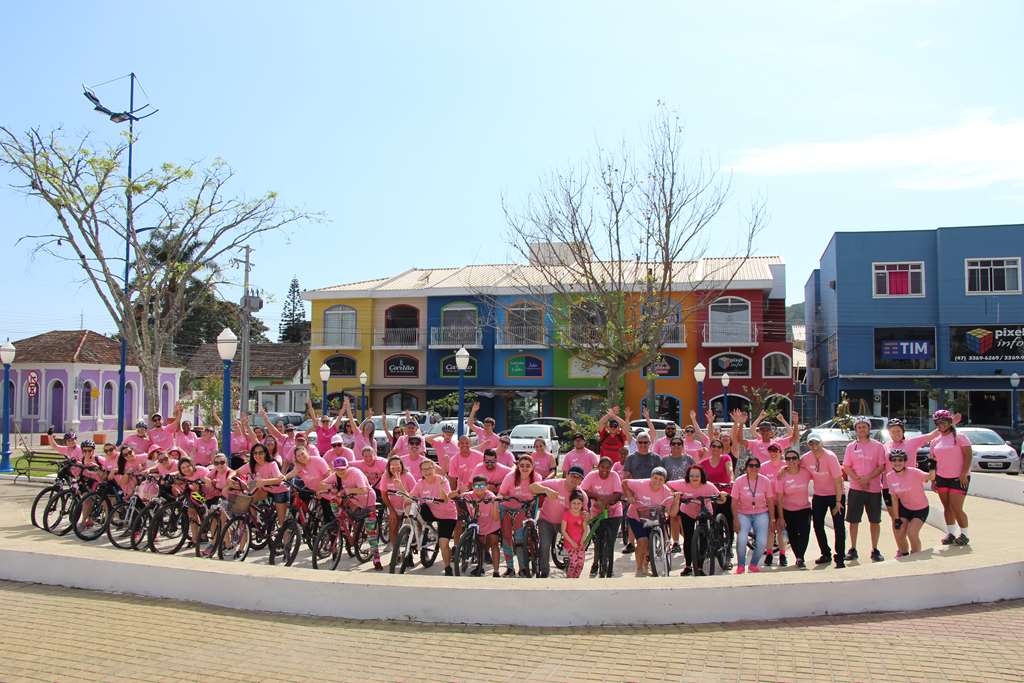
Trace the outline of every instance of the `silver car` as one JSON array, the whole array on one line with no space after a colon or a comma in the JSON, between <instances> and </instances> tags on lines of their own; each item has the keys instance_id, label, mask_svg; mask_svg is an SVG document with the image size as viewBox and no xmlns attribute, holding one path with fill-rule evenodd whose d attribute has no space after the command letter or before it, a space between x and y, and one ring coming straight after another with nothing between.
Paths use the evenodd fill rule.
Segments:
<instances>
[{"instance_id":1,"label":"silver car","mask_svg":"<svg viewBox=\"0 0 1024 683\"><path fill-rule=\"evenodd\" d=\"M823 447L835 453L839 461L843 462L846 446L857 438L854 430L841 427L839 421L834 418L815 427L802 435L801 444L806 444L807 437L811 432L821 438ZM870 422L870 428L873 433L883 429L887 426L888 418L873 416L867 418Z\"/></svg>"},{"instance_id":2,"label":"silver car","mask_svg":"<svg viewBox=\"0 0 1024 683\"><path fill-rule=\"evenodd\" d=\"M1019 474L1021 470L1021 459L1019 454L1001 437L991 429L976 427L957 427L957 434L963 434L971 442L973 455L972 471L985 472L1003 472L1015 474Z\"/></svg>"}]
</instances>

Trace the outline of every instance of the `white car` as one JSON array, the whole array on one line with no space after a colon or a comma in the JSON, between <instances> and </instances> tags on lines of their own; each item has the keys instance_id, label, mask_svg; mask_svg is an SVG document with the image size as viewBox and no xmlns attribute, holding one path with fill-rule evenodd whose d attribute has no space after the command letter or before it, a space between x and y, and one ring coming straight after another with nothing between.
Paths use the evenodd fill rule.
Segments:
<instances>
[{"instance_id":1,"label":"white car","mask_svg":"<svg viewBox=\"0 0 1024 683\"><path fill-rule=\"evenodd\" d=\"M424 438L441 435L445 425L450 426L457 431L454 432L457 435L458 426L458 419L444 419L438 422L435 422L423 431ZM468 429L468 427L464 427L464 434L469 436L471 446L475 448L477 443L477 437L475 433ZM427 445L425 453L427 456L436 461L437 457L434 447ZM453 441L457 439L457 436L453 437Z\"/></svg>"},{"instance_id":2,"label":"white car","mask_svg":"<svg viewBox=\"0 0 1024 683\"><path fill-rule=\"evenodd\" d=\"M1004 439L991 429L965 426L956 428L957 434L963 434L971 442L973 458L972 471L994 471L1019 474L1021 470L1021 457Z\"/></svg>"},{"instance_id":3,"label":"white car","mask_svg":"<svg viewBox=\"0 0 1024 683\"><path fill-rule=\"evenodd\" d=\"M539 438L545 441L548 452L558 454L559 443L555 428L548 424L519 424L511 430L509 437L511 441L510 450L516 455L533 453L534 449L534 441Z\"/></svg>"}]
</instances>

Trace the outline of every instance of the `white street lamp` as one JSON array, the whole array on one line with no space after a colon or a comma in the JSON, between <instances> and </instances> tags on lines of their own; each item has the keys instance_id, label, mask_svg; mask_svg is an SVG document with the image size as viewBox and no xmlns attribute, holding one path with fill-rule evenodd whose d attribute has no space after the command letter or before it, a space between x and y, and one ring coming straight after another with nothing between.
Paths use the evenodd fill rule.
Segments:
<instances>
[{"instance_id":1,"label":"white street lamp","mask_svg":"<svg viewBox=\"0 0 1024 683\"><path fill-rule=\"evenodd\" d=\"M457 351L455 355L455 360L458 373L458 415L457 434L460 439L463 434L465 428L464 421L465 384L464 380L465 372L468 368L470 359L470 354L463 345Z\"/></svg>"},{"instance_id":2,"label":"white street lamp","mask_svg":"<svg viewBox=\"0 0 1024 683\"><path fill-rule=\"evenodd\" d=\"M707 373L706 368L702 363L698 362L693 369L693 375L697 385L697 406L698 422L699 426L704 427L704 408L703 385Z\"/></svg>"},{"instance_id":3,"label":"white street lamp","mask_svg":"<svg viewBox=\"0 0 1024 683\"><path fill-rule=\"evenodd\" d=\"M232 454L231 443L231 366L238 344L238 338L229 328L225 328L216 339L218 353L223 363L222 429L222 448L224 453Z\"/></svg>"},{"instance_id":4,"label":"white street lamp","mask_svg":"<svg viewBox=\"0 0 1024 683\"><path fill-rule=\"evenodd\" d=\"M727 419L729 415L728 402L728 388L730 381L729 373L724 373L720 379L723 389L723 419Z\"/></svg>"}]
</instances>

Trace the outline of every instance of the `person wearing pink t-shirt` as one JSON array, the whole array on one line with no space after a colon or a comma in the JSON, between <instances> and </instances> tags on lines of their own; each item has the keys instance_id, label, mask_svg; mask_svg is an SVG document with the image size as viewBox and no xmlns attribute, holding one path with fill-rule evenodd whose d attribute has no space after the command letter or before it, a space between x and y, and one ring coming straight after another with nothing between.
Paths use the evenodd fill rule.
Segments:
<instances>
[{"instance_id":1,"label":"person wearing pink t-shirt","mask_svg":"<svg viewBox=\"0 0 1024 683\"><path fill-rule=\"evenodd\" d=\"M564 476L573 466L579 466L586 474L592 471L596 468L600 458L595 452L586 447L585 437L582 434L576 433L573 438L574 444L574 448L563 455L561 470Z\"/></svg>"},{"instance_id":2,"label":"person wearing pink t-shirt","mask_svg":"<svg viewBox=\"0 0 1024 683\"><path fill-rule=\"evenodd\" d=\"M742 574L748 570L755 573L760 572L760 564L767 541L769 527L775 516L774 491L772 481L759 473L761 465L760 459L752 455L748 459L745 465L745 473L734 481L732 492L734 516L734 531L736 535L737 555L736 574ZM755 547L747 567L747 539L752 529L755 535Z\"/></svg>"},{"instance_id":3,"label":"person wearing pink t-shirt","mask_svg":"<svg viewBox=\"0 0 1024 683\"><path fill-rule=\"evenodd\" d=\"M482 463L475 468L472 473L471 485L476 482L476 478L482 476L486 482L488 490L496 494L501 484L507 475L513 472L513 468L504 466L498 463L497 456L494 450L489 449L485 451Z\"/></svg>"},{"instance_id":4,"label":"person wearing pink t-shirt","mask_svg":"<svg viewBox=\"0 0 1024 683\"><path fill-rule=\"evenodd\" d=\"M337 424L342 415L347 408L348 399L344 398L342 409L337 417L333 418L329 415L329 406L322 406L323 413L318 417L312 404L311 399L307 398L306 409L307 407L307 413L316 425L314 430L317 436L317 443L321 448L325 448L330 444L332 439L339 431ZM329 458L325 452L325 458Z\"/></svg>"},{"instance_id":5,"label":"person wearing pink t-shirt","mask_svg":"<svg viewBox=\"0 0 1024 683\"><path fill-rule=\"evenodd\" d=\"M865 417L857 417L854 422L856 437L854 441L847 445L842 465L850 484L846 516L849 528L849 548L845 557L846 562L858 559L857 545L859 525L865 510L868 518L872 548L871 559L874 563L885 560L877 547L880 533L882 499L881 490L881 474L885 471L887 460L884 444L869 437L870 421Z\"/></svg>"},{"instance_id":6,"label":"person wearing pink t-shirt","mask_svg":"<svg viewBox=\"0 0 1024 683\"><path fill-rule=\"evenodd\" d=\"M379 490L388 512L388 521L390 534L388 538L397 540L397 535L400 519L406 512L409 502L395 492L399 492L410 495L416 483L415 478L407 471L400 457L392 456L387 459L387 468L378 485Z\"/></svg>"},{"instance_id":7,"label":"person wearing pink t-shirt","mask_svg":"<svg viewBox=\"0 0 1024 683\"><path fill-rule=\"evenodd\" d=\"M709 513L713 513L713 501L700 501L699 498L716 498L723 503L726 497L714 484L708 482L706 472L699 465L690 465L684 478L668 482L668 487L679 494L680 502L679 513L683 535L683 552L685 565L680 576L687 576L692 574L704 575L703 567L692 567L692 540L702 503Z\"/></svg>"},{"instance_id":8,"label":"person wearing pink t-shirt","mask_svg":"<svg viewBox=\"0 0 1024 683\"><path fill-rule=\"evenodd\" d=\"M467 425L470 431L477 435L477 440L476 449L482 452L488 448L497 449L499 441L499 436L494 431L496 421L491 417L485 418L481 426L476 422L475 417L479 407L479 402L474 402L467 420Z\"/></svg>"},{"instance_id":9,"label":"person wearing pink t-shirt","mask_svg":"<svg viewBox=\"0 0 1024 683\"><path fill-rule=\"evenodd\" d=\"M230 473L227 457L224 453L218 452L213 455L211 466L207 470L207 475L203 491L209 506L228 496L230 481Z\"/></svg>"},{"instance_id":10,"label":"person wearing pink t-shirt","mask_svg":"<svg viewBox=\"0 0 1024 683\"><path fill-rule=\"evenodd\" d=\"M422 441L422 435L420 434L418 424L415 419L408 418L402 427L403 433L396 440L390 452L390 455L404 456L410 454L410 440L417 438Z\"/></svg>"},{"instance_id":11,"label":"person wearing pink t-shirt","mask_svg":"<svg viewBox=\"0 0 1024 683\"><path fill-rule=\"evenodd\" d=\"M426 522L436 524L439 545L444 565L444 575L453 576L451 564L451 540L454 535L458 515L456 505L450 500L454 495L446 478L442 476L434 462L426 458L422 458L420 463L421 478L413 488L412 496L425 499L435 499L436 502L429 502L420 508L420 514Z\"/></svg>"},{"instance_id":12,"label":"person wearing pink t-shirt","mask_svg":"<svg viewBox=\"0 0 1024 683\"><path fill-rule=\"evenodd\" d=\"M968 519L964 509L964 502L970 481L970 473L973 462L973 455L971 443L964 435L956 433L955 425L958 421L958 415L953 415L947 410L938 410L932 415L940 435L931 441L930 459L934 461L935 480L932 485L943 506L947 535L940 541L944 544L969 545Z\"/></svg>"},{"instance_id":13,"label":"person wearing pink t-shirt","mask_svg":"<svg viewBox=\"0 0 1024 683\"><path fill-rule=\"evenodd\" d=\"M579 490L570 495L569 508L563 517L561 524L561 530L563 541L563 546L567 556L566 567L566 578L580 578L585 561L585 549L583 542L589 518L584 506L584 494Z\"/></svg>"},{"instance_id":14,"label":"person wearing pink t-shirt","mask_svg":"<svg viewBox=\"0 0 1024 683\"><path fill-rule=\"evenodd\" d=\"M446 477L448 476L450 460L459 453L459 445L453 438L455 431L455 426L446 423L442 427L441 434L437 434L425 437L425 442L431 447L433 447L436 454L438 466Z\"/></svg>"},{"instance_id":15,"label":"person wearing pink t-shirt","mask_svg":"<svg viewBox=\"0 0 1024 683\"><path fill-rule=\"evenodd\" d=\"M66 432L63 439L65 444L61 445L54 443L52 445L53 449L66 458L80 463L82 459L82 451L79 445L77 434L74 432Z\"/></svg>"},{"instance_id":16,"label":"person wearing pink t-shirt","mask_svg":"<svg viewBox=\"0 0 1024 683\"><path fill-rule=\"evenodd\" d=\"M351 466L363 472L367 479L371 487L377 489L380 481L387 467L387 459L377 456L375 446L368 445L363 447L359 457L354 462L350 463Z\"/></svg>"},{"instance_id":17,"label":"person wearing pink t-shirt","mask_svg":"<svg viewBox=\"0 0 1024 683\"><path fill-rule=\"evenodd\" d=\"M147 453L152 444L148 437L146 423L140 420L135 424L136 430L134 433L126 435L120 445L130 446L136 453Z\"/></svg>"},{"instance_id":18,"label":"person wearing pink t-shirt","mask_svg":"<svg viewBox=\"0 0 1024 683\"><path fill-rule=\"evenodd\" d=\"M623 496L629 504L626 516L636 542L636 577L644 577L649 575L648 565L649 561L648 548L650 529L641 519L640 514L664 506L666 515L670 517L678 512L678 505L675 500L676 493L666 485L667 472L662 466L652 468L649 479L626 479L622 481Z\"/></svg>"},{"instance_id":19,"label":"person wearing pink t-shirt","mask_svg":"<svg viewBox=\"0 0 1024 683\"><path fill-rule=\"evenodd\" d=\"M506 567L506 576L516 576L512 552L518 557L520 568L520 576L529 578L530 574L526 554L523 522L532 509L529 505L536 495L530 489L531 485L542 480L536 471L533 459L530 455L519 455L515 470L506 475L499 488L498 493L503 499L499 507L501 519L502 536L501 547Z\"/></svg>"},{"instance_id":20,"label":"person wearing pink t-shirt","mask_svg":"<svg viewBox=\"0 0 1024 683\"><path fill-rule=\"evenodd\" d=\"M920 529L926 522L930 510L924 487L925 483L933 480L935 476L934 472L925 472L917 468L907 467L908 454L900 449L892 449L888 455L893 468L884 475L898 511L898 523L895 527L895 538L898 549L897 558L921 551Z\"/></svg>"},{"instance_id":21,"label":"person wearing pink t-shirt","mask_svg":"<svg viewBox=\"0 0 1024 683\"><path fill-rule=\"evenodd\" d=\"M319 485L319 490L326 498L336 500L339 506L345 506L349 509L357 512L364 520L364 526L371 551L374 571L383 571L380 557L378 521L376 506L376 495L362 471L350 466L346 457L339 456L332 461L333 471ZM297 449L296 457L300 457L301 451Z\"/></svg>"},{"instance_id":22,"label":"person wearing pink t-shirt","mask_svg":"<svg viewBox=\"0 0 1024 683\"><path fill-rule=\"evenodd\" d=\"M785 540L784 535L778 524L781 519L781 515L776 515L775 522L770 525L767 546L765 550L764 565L771 566L775 552L779 552L779 566L788 566L788 561L785 551ZM782 457L782 448L777 442L773 441L765 448L769 459L763 460L760 470L760 474L768 478L775 486L781 471L785 468L786 464Z\"/></svg>"},{"instance_id":23,"label":"person wearing pink t-shirt","mask_svg":"<svg viewBox=\"0 0 1024 683\"><path fill-rule=\"evenodd\" d=\"M401 457L407 471L413 474L414 479L418 479L422 477L422 463L426 461L433 462L426 456L421 436L415 435L408 440L408 446L409 452ZM415 473L421 472L419 476ZM439 467L438 472L440 473Z\"/></svg>"},{"instance_id":24,"label":"person wearing pink t-shirt","mask_svg":"<svg viewBox=\"0 0 1024 683\"><path fill-rule=\"evenodd\" d=\"M335 435L327 444L323 444L325 449L322 456L328 464L332 463L337 457L345 457L350 464L355 460L355 455L352 450L345 446L341 435Z\"/></svg>"},{"instance_id":25,"label":"person wearing pink t-shirt","mask_svg":"<svg viewBox=\"0 0 1024 683\"><path fill-rule=\"evenodd\" d=\"M212 463L213 457L219 450L219 446L213 428L209 426L205 426L201 437L196 440L194 448L194 453L193 457L197 465L204 466L208 466Z\"/></svg>"},{"instance_id":26,"label":"person wearing pink t-shirt","mask_svg":"<svg viewBox=\"0 0 1024 683\"><path fill-rule=\"evenodd\" d=\"M182 404L176 403L174 415L165 423L160 413L155 413L150 417L151 425L148 431L148 437L152 444L158 446L165 451L174 445L174 435L178 430L178 424L181 418L182 408Z\"/></svg>"},{"instance_id":27,"label":"person wearing pink t-shirt","mask_svg":"<svg viewBox=\"0 0 1024 683\"><path fill-rule=\"evenodd\" d=\"M534 443L534 451L529 455L533 462L537 474L543 479L549 478L556 468L557 458L547 450L547 442L541 438L537 438Z\"/></svg>"},{"instance_id":28,"label":"person wearing pink t-shirt","mask_svg":"<svg viewBox=\"0 0 1024 683\"><path fill-rule=\"evenodd\" d=\"M185 454L191 457L195 456L196 443L198 438L193 431L193 427L191 421L184 419L177 423L172 423L174 445L182 449Z\"/></svg>"},{"instance_id":29,"label":"person wearing pink t-shirt","mask_svg":"<svg viewBox=\"0 0 1024 683\"><path fill-rule=\"evenodd\" d=\"M464 435L458 438L459 453L449 460L447 476L450 487L454 490L465 490L470 484L473 470L483 461L483 453L471 447L470 436Z\"/></svg>"},{"instance_id":30,"label":"person wearing pink t-shirt","mask_svg":"<svg viewBox=\"0 0 1024 683\"><path fill-rule=\"evenodd\" d=\"M485 573L484 566L484 553L486 549L490 552L494 578L499 577L499 533L500 529L499 508L496 495L488 489L487 477L480 475L474 477L470 491L461 494L462 500L474 503L476 507L468 505L470 515L475 513L478 526L478 539L476 557L477 565L471 573L472 576L481 576Z\"/></svg>"},{"instance_id":31,"label":"person wearing pink t-shirt","mask_svg":"<svg viewBox=\"0 0 1024 683\"><path fill-rule=\"evenodd\" d=\"M594 535L595 548L593 565L590 572L591 576L597 575L601 578L611 578L613 574L615 544L623 518L623 506L621 502L623 491L620 475L614 471L615 463L610 457L602 456L599 461L597 469L586 474L580 487L588 496L591 502L590 516L594 518L599 516L607 509L607 517L600 521Z\"/></svg>"},{"instance_id":32,"label":"person wearing pink t-shirt","mask_svg":"<svg viewBox=\"0 0 1024 683\"><path fill-rule=\"evenodd\" d=\"M269 451L265 445L257 443L250 448L248 463L233 473L245 484L256 500L264 499L269 495L274 503L277 514L277 521L279 525L283 524L286 514L290 497L287 487L282 484L283 477L277 462L270 459Z\"/></svg>"},{"instance_id":33,"label":"person wearing pink t-shirt","mask_svg":"<svg viewBox=\"0 0 1024 683\"><path fill-rule=\"evenodd\" d=\"M813 493L811 506L813 528L821 555L815 562L816 566L827 565L834 561L837 569L845 567L845 519L844 510L846 501L842 468L835 454L822 446L822 437L818 434L812 431L807 438L808 452L804 454L801 460L801 467L807 470L812 477ZM834 556L829 545L825 522L826 515L831 515L835 548Z\"/></svg>"},{"instance_id":34,"label":"person wearing pink t-shirt","mask_svg":"<svg viewBox=\"0 0 1024 683\"><path fill-rule=\"evenodd\" d=\"M548 479L530 485L530 491L535 494L545 496L538 522L538 532L540 539L538 566L539 578L547 578L550 571L550 560L551 548L560 529L562 519L568 507L569 496L581 486L585 473L581 467L573 466L564 479Z\"/></svg>"},{"instance_id":35,"label":"person wearing pink t-shirt","mask_svg":"<svg viewBox=\"0 0 1024 683\"><path fill-rule=\"evenodd\" d=\"M805 554L809 541L811 522L811 496L809 488L813 478L808 470L802 467L800 453L795 449L787 449L784 458L785 466L778 474L773 483L776 490L777 526L779 530L780 558L785 556L785 536L782 532L787 532L789 542L792 546L798 568L805 568ZM780 559L780 565L784 564Z\"/></svg>"},{"instance_id":36,"label":"person wearing pink t-shirt","mask_svg":"<svg viewBox=\"0 0 1024 683\"><path fill-rule=\"evenodd\" d=\"M321 456L311 456L306 449L301 447L294 450L294 466L284 477L285 481L296 478L301 480L304 489L314 492L319 491L321 482L329 476L332 470L326 461Z\"/></svg>"},{"instance_id":37,"label":"person wearing pink t-shirt","mask_svg":"<svg viewBox=\"0 0 1024 683\"><path fill-rule=\"evenodd\" d=\"M498 445L494 448L497 458L498 464L510 468L514 468L516 460L515 456L510 449L511 445L511 437L507 436L500 436Z\"/></svg>"}]
</instances>

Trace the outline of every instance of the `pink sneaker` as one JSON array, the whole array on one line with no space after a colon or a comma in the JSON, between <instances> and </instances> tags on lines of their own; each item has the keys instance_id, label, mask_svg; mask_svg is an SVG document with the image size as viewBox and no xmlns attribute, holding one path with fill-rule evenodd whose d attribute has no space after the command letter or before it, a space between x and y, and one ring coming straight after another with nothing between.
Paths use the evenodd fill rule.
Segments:
<instances>
[{"instance_id":1,"label":"pink sneaker","mask_svg":"<svg viewBox=\"0 0 1024 683\"><path fill-rule=\"evenodd\" d=\"M744 574L746 568L742 565L738 565L735 570L735 574L739 575L740 574Z\"/></svg>"},{"instance_id":2,"label":"pink sneaker","mask_svg":"<svg viewBox=\"0 0 1024 683\"><path fill-rule=\"evenodd\" d=\"M758 573L761 571L759 566L755 565L750 565L748 570L752 573Z\"/></svg>"}]
</instances>

